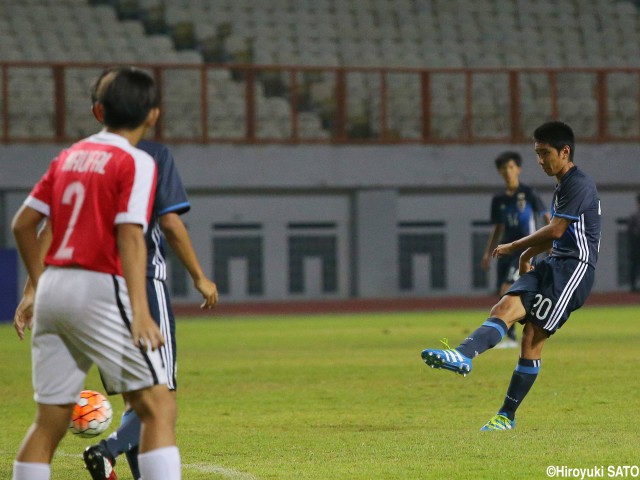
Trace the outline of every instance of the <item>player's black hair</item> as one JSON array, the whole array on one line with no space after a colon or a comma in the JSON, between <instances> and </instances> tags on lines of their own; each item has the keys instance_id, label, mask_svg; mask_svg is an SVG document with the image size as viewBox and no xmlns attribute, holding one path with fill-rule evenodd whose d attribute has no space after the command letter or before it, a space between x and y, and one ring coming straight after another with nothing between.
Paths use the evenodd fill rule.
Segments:
<instances>
[{"instance_id":1,"label":"player's black hair","mask_svg":"<svg viewBox=\"0 0 640 480\"><path fill-rule=\"evenodd\" d=\"M91 89L91 97L93 104L100 103L103 107L105 125L111 128L132 130L140 126L147 117L151 109L159 107L160 103L160 95L153 78L147 73L135 67L112 67L104 71L96 80Z\"/></svg>"},{"instance_id":2,"label":"player's black hair","mask_svg":"<svg viewBox=\"0 0 640 480\"><path fill-rule=\"evenodd\" d=\"M500 169L500 168L511 160L512 160L516 163L518 167L522 167L522 158L520 154L514 151L505 151L499 155L495 160L496 169Z\"/></svg>"},{"instance_id":3,"label":"player's black hair","mask_svg":"<svg viewBox=\"0 0 640 480\"><path fill-rule=\"evenodd\" d=\"M640 192L636 197L637 204L638 202L640 205Z\"/></svg>"},{"instance_id":4,"label":"player's black hair","mask_svg":"<svg viewBox=\"0 0 640 480\"><path fill-rule=\"evenodd\" d=\"M566 146L569 146L570 150L569 157L570 161L573 161L575 145L575 138L574 133L570 126L560 121L551 121L543 124L534 131L533 137L536 142L548 144L559 152Z\"/></svg>"}]
</instances>

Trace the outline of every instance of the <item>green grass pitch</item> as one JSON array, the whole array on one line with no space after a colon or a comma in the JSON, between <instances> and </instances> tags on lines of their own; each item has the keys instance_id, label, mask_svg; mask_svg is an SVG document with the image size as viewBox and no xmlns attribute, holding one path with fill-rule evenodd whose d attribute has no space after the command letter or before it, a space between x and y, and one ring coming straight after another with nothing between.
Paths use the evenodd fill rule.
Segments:
<instances>
[{"instance_id":1,"label":"green grass pitch","mask_svg":"<svg viewBox=\"0 0 640 480\"><path fill-rule=\"evenodd\" d=\"M573 314L569 323L546 343L540 376L518 413L516 430L508 432L478 432L500 406L518 355L516 350L491 350L474 361L473 373L466 378L424 366L419 353L447 336L454 346L486 318L486 311L435 312L196 319L178 320L180 413L177 431L185 479L448 479L544 479L549 465L583 468L598 466L639 464L640 432L638 382L638 346L640 326L640 307L587 307ZM0 334L0 479L9 479L14 454L33 415L29 345L18 341L11 325L1 325ZM52 479L88 479L79 454L90 441L67 435L53 462ZM111 397L117 415L109 432L116 428L123 405L118 397ZM102 390L96 372L92 370L86 387ZM130 478L124 457L116 465L120 478Z\"/></svg>"}]
</instances>

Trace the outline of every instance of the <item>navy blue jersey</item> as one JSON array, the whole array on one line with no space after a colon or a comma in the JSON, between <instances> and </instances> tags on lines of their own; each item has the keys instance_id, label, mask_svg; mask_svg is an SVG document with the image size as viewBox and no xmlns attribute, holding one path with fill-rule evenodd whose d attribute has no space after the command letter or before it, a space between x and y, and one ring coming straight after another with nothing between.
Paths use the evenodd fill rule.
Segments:
<instances>
[{"instance_id":1,"label":"navy blue jersey","mask_svg":"<svg viewBox=\"0 0 640 480\"><path fill-rule=\"evenodd\" d=\"M553 241L552 256L574 258L595 268L598 255L601 233L601 211L599 195L594 181L576 166L573 166L563 177L555 189L552 202L552 217L556 216L567 219L572 222L561 238Z\"/></svg>"},{"instance_id":2,"label":"navy blue jersey","mask_svg":"<svg viewBox=\"0 0 640 480\"><path fill-rule=\"evenodd\" d=\"M145 237L148 252L147 257L147 278L153 278L162 281L166 280L166 264L164 255L163 236L158 221L161 216L168 213L182 214L190 210L190 204L170 150L166 147L157 143L144 140L138 143L137 147L151 155L157 164L157 180L156 193L151 217Z\"/></svg>"},{"instance_id":3,"label":"navy blue jersey","mask_svg":"<svg viewBox=\"0 0 640 480\"><path fill-rule=\"evenodd\" d=\"M534 189L521 183L516 191L513 195L509 195L505 192L494 195L491 206L491 222L494 224L504 224L504 232L501 243L509 243L531 234L536 230L536 216L547 213L547 209L544 203Z\"/></svg>"}]
</instances>

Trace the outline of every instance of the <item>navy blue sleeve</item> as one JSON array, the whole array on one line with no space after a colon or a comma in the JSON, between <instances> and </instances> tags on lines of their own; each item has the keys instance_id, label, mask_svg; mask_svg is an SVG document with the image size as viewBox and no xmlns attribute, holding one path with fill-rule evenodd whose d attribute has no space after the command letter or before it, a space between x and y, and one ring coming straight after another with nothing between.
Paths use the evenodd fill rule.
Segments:
<instances>
[{"instance_id":1,"label":"navy blue sleeve","mask_svg":"<svg viewBox=\"0 0 640 480\"><path fill-rule=\"evenodd\" d=\"M168 213L173 213L182 214L186 212L190 209L190 204L187 197L185 189L178 171L171 151L167 148L164 148L155 155L158 166L158 172L156 194L154 208L156 216L161 216Z\"/></svg>"}]
</instances>

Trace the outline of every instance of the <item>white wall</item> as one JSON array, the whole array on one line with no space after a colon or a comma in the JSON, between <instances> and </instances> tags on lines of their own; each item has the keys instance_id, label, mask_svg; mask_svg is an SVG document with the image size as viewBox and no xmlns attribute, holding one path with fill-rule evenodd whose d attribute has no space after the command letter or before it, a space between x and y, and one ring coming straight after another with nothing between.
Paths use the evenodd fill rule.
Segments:
<instances>
[{"instance_id":1,"label":"white wall","mask_svg":"<svg viewBox=\"0 0 640 480\"><path fill-rule=\"evenodd\" d=\"M488 293L494 283L493 274L488 288L474 289L471 281L472 263L471 235L478 230L471 222L488 220L491 194L502 186L493 164L493 158L504 149L518 150L524 156L523 181L538 188L546 202L550 200L555 179L546 177L537 166L531 145L431 146L215 146L180 145L172 147L192 204L192 211L185 216L197 251L207 272L213 273L213 240L217 237L234 235L239 232L213 230L214 224L259 224L263 250L263 295L250 295L241 288L246 277L242 261L232 263L231 274L242 278L231 279L232 290L225 298L231 301L323 298L346 298L352 296L471 295ZM635 207L635 194L640 191L640 148L634 144L613 145L577 145L576 163L594 177L599 187L603 208L603 239L595 286L596 291L610 291L624 288L617 280L617 220L630 214ZM388 264L398 258L398 235L409 230L397 226L403 222L424 223L444 222L442 227L433 227L445 235L446 289L431 289L428 279L415 271L415 288L410 291L399 289L398 274ZM0 146L0 213L5 232L0 239L8 247L13 244L7 229L12 215L60 147L53 145L27 146ZM309 285L309 292L289 293L289 236L306 234L336 236L337 286L333 292L318 292L318 278ZM317 257L310 256L304 263L308 269L305 277L308 283L322 271ZM414 263L419 269L428 270L433 266L433 257L417 256ZM190 286L189 295L175 300L193 301L198 297ZM291 223L302 225L307 230L291 230ZM318 230L313 224L326 224Z\"/></svg>"}]
</instances>

